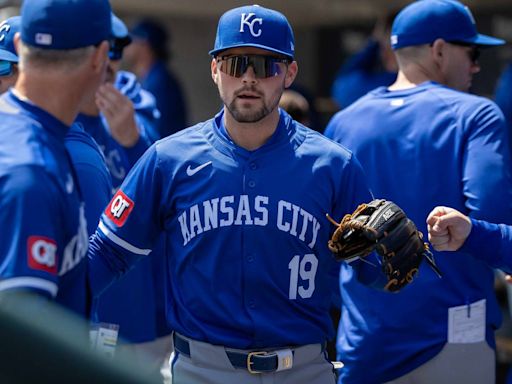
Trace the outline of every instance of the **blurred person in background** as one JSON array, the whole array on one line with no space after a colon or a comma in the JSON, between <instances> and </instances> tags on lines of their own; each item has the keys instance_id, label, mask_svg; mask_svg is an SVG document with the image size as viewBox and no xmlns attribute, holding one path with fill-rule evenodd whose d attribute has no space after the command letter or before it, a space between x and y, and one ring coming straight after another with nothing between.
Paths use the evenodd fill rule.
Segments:
<instances>
[{"instance_id":1,"label":"blurred person in background","mask_svg":"<svg viewBox=\"0 0 512 384\"><path fill-rule=\"evenodd\" d=\"M187 126L187 113L186 100L180 82L173 72L169 69L167 63L170 58L169 45L169 35L163 26L152 20L145 19L136 24L131 31L133 42L125 51L125 60L130 70L134 72L142 84L142 87L152 93L156 99L157 106L161 114L161 118L158 125L158 132L162 138L181 130Z\"/></svg>"},{"instance_id":2,"label":"blurred person in background","mask_svg":"<svg viewBox=\"0 0 512 384\"><path fill-rule=\"evenodd\" d=\"M291 89L285 89L280 99L279 107L283 109L295 120L309 127L311 122L310 111L310 106L307 100L303 95L296 91Z\"/></svg>"},{"instance_id":3,"label":"blurred person in background","mask_svg":"<svg viewBox=\"0 0 512 384\"><path fill-rule=\"evenodd\" d=\"M341 109L345 108L364 95L368 92L378 87L390 85L395 81L398 69L397 63L389 41L392 22L397 12L392 12L378 19L371 36L362 50L351 56L342 66L338 72L331 88L331 95Z\"/></svg>"},{"instance_id":4,"label":"blurred person in background","mask_svg":"<svg viewBox=\"0 0 512 384\"><path fill-rule=\"evenodd\" d=\"M399 204L422 232L426 233L425 218L435 205L450 205L475 218L507 223L512 220L512 184L510 176L510 154L506 140L506 128L503 116L496 104L485 98L468 94L474 77L481 69L478 59L481 47L504 45L503 40L479 34L469 8L455 0L424 0L411 3L398 14L393 23L391 41L400 68L395 84L377 88L335 115L327 127L325 134L350 149L360 161L367 174L371 190L379 197L391 200ZM360 288L352 273L341 265L342 306L337 345L339 357L346 365L340 372L340 383L394 383L454 383L495 384L495 331L501 323L501 311L494 292L494 266L477 255L460 252L449 255L436 254L436 260L443 275L441 279L429 270L420 268L417 278L396 296Z\"/></svg>"},{"instance_id":5,"label":"blurred person in background","mask_svg":"<svg viewBox=\"0 0 512 384\"><path fill-rule=\"evenodd\" d=\"M121 19L112 14L112 31L106 80L92 97L87 100L76 120L77 124L84 127L85 131L91 134L98 143L103 151L115 189L120 185L131 168L158 136L157 127L160 117L154 97L147 91L143 89L133 73L120 70L124 50L132 42L127 27ZM93 322L110 324L118 327L119 335L117 351L128 351L152 371L159 371L172 347L170 331L165 325L164 300L161 294L165 274L163 248L163 239L155 249L155 256L143 260L125 276L114 284L95 301L91 315ZM91 224L96 229L101 214L111 197L110 194L107 201L102 200L101 211L95 210L95 216ZM167 364L165 374L169 371Z\"/></svg>"}]
</instances>

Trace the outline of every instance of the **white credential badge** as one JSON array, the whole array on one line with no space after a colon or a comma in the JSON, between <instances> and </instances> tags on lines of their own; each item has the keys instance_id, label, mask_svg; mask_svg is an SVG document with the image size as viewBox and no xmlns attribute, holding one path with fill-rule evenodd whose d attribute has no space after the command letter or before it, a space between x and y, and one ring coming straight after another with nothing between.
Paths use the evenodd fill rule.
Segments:
<instances>
[{"instance_id":1,"label":"white credential badge","mask_svg":"<svg viewBox=\"0 0 512 384\"><path fill-rule=\"evenodd\" d=\"M242 33L245 32L245 26L247 26L248 27L250 32L253 37L258 37L261 35L262 31L261 27L263 23L263 19L261 18L256 18L254 13L242 13L241 16L240 27L240 31L238 31ZM255 27L255 23L256 23L260 24L259 25L256 32Z\"/></svg>"}]
</instances>

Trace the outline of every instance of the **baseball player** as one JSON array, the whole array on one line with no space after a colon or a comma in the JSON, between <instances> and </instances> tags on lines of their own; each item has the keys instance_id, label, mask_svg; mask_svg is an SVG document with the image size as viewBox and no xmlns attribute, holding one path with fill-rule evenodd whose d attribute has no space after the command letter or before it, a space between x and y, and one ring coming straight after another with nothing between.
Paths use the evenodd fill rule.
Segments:
<instances>
[{"instance_id":1,"label":"baseball player","mask_svg":"<svg viewBox=\"0 0 512 384\"><path fill-rule=\"evenodd\" d=\"M161 114L157 129L159 136L164 137L183 129L187 126L187 107L186 96L180 81L176 74L167 66L171 55L169 51L170 36L167 30L159 23L150 19L142 19L131 29L130 33L133 38L133 43L126 49L125 56L128 67L135 73L145 89L155 96L157 107Z\"/></svg>"},{"instance_id":2,"label":"baseball player","mask_svg":"<svg viewBox=\"0 0 512 384\"><path fill-rule=\"evenodd\" d=\"M291 119L278 105L283 90L291 85L298 71L298 65L294 58L294 36L287 19L279 12L259 6L245 6L227 11L220 19L211 63L211 75L225 107L214 117L159 141L149 149L131 171L103 214L97 231L90 244L90 282L93 293L98 294L139 259L148 256L159 236L165 235L168 272L166 292L168 321L174 333L175 355L171 363L174 383L259 383L263 382L298 383L335 383L333 365L326 359L325 344L334 334L329 311L336 289L339 267L328 250L327 242L334 229L325 216L328 211L337 218L353 211L359 203L371 199L361 167L349 151ZM351 272L365 283L382 286L383 276L375 264L353 262Z\"/></svg>"},{"instance_id":3,"label":"baseball player","mask_svg":"<svg viewBox=\"0 0 512 384\"><path fill-rule=\"evenodd\" d=\"M95 139L102 149L113 181L114 187L118 188L131 168L144 152L158 137L156 125L160 116L153 95L142 89L134 74L124 71L119 71L123 50L131 41L127 28L121 20L112 13L112 44L109 54L106 82L100 86L96 94L91 96L87 102L82 108L76 120L83 125L85 129Z\"/></svg>"},{"instance_id":4,"label":"baseball player","mask_svg":"<svg viewBox=\"0 0 512 384\"><path fill-rule=\"evenodd\" d=\"M85 96L94 91L105 76L110 28L110 6L107 0L70 1L66 0L24 0L21 10L21 39L14 38L20 53L19 76L15 87L0 97L0 133L5 139L0 145L0 220L2 224L2 240L0 244L0 290L7 293L21 290L33 292L52 299L81 314L87 313L85 258L88 238L82 196L75 173L64 145L64 139ZM88 34L76 33L82 30L88 30Z\"/></svg>"},{"instance_id":5,"label":"baseball player","mask_svg":"<svg viewBox=\"0 0 512 384\"><path fill-rule=\"evenodd\" d=\"M16 83L18 71L18 58L14 46L14 34L19 31L20 25L20 16L13 16L4 21L0 25L0 94L5 92Z\"/></svg>"},{"instance_id":6,"label":"baseball player","mask_svg":"<svg viewBox=\"0 0 512 384\"><path fill-rule=\"evenodd\" d=\"M510 160L503 115L494 103L484 98L468 94L473 76L479 71L478 55L480 47L504 44L502 40L478 34L471 11L457 0L426 0L412 3L400 12L393 22L391 41L399 66L398 80L390 86L376 89L333 117L324 134L350 148L360 160L368 176L372 190L377 196L395 201L419 227L426 234L425 218L432 207L442 204L452 206L474 218L505 222L512 220L512 189L509 171ZM458 252L451 255L436 255L436 261L444 276L440 279L424 265L412 283L397 295L388 295L361 288L350 270L343 265L341 275L342 312L337 345L339 357L345 364L340 373L340 383L495 383L494 330L499 327L501 314L494 292L494 274L492 263L487 263L477 255Z\"/></svg>"},{"instance_id":7,"label":"baseball player","mask_svg":"<svg viewBox=\"0 0 512 384\"><path fill-rule=\"evenodd\" d=\"M75 171L85 205L85 215L89 236L95 231L99 217L112 196L112 180L106 165L104 157L98 145L90 135L85 132L81 124L73 124L65 136L65 144ZM0 75L0 88L3 94L8 88L8 84L14 85L18 77L17 65L19 60L17 53L14 47L13 36L20 31L21 16L13 16L0 24L0 30L4 31L4 36L0 41L3 48L0 53L4 57L8 58L13 65L12 73L4 79Z\"/></svg>"},{"instance_id":8,"label":"baseball player","mask_svg":"<svg viewBox=\"0 0 512 384\"><path fill-rule=\"evenodd\" d=\"M121 19L112 14L112 34L106 83L100 86L96 95L90 97L76 120L100 145L107 160L108 167L116 188L120 185L127 173L133 165L154 140L154 134L159 115L154 98L150 93L142 89L134 74L124 71L119 71L124 50L131 40L127 28ZM117 282L94 303L92 317L97 322L115 324L119 326L120 342L116 350L131 349L137 355L151 354L156 356L152 359L151 364L155 370L159 371L171 342L170 337L159 338L170 334L170 330L157 328L158 321L166 316L158 306L163 306L164 300L161 289L156 289L164 278L164 256L162 240L155 252L155 257L145 259L132 270L121 280ZM112 196L107 199L101 207L93 221L94 229L97 227L99 216Z\"/></svg>"}]
</instances>

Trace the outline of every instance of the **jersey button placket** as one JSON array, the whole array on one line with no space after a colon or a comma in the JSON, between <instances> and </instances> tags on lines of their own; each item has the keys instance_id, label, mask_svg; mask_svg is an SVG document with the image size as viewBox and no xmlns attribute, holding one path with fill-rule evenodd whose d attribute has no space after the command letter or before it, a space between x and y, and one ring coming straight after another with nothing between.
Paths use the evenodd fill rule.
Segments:
<instances>
[{"instance_id":1,"label":"jersey button placket","mask_svg":"<svg viewBox=\"0 0 512 384\"><path fill-rule=\"evenodd\" d=\"M248 284L245 294L246 303L248 310L254 310L257 305L257 292L255 291L257 284L255 284L257 279L257 273L254 264L256 260L256 255L254 252L255 247L258 240L254 238L252 228L249 226L244 229L244 248L245 264L246 268L245 273ZM255 188L257 184L255 176L258 168L257 162L253 160L249 160L246 164L245 171L245 176L247 192L251 196L256 192L250 191Z\"/></svg>"}]
</instances>

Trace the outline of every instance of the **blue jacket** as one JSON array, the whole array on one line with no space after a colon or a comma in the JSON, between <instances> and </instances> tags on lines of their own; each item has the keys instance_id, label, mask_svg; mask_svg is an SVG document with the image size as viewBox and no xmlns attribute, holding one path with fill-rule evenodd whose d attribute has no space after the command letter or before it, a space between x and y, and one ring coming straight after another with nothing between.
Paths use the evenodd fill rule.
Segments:
<instances>
[{"instance_id":1,"label":"blue jacket","mask_svg":"<svg viewBox=\"0 0 512 384\"><path fill-rule=\"evenodd\" d=\"M425 82L409 90L388 91L386 87L378 88L334 116L327 128L325 134L350 148L362 163L375 196L395 201L416 224L421 232L426 233L426 216L436 205L443 205L453 207L473 217L500 222L510 222L512 218L512 188L509 170L510 156L507 145L504 118L498 107L489 100L448 88L432 82ZM339 358L346 364L341 372L341 383L380 383L392 380L416 368L437 354L447 342L448 308L486 299L486 332L489 345L494 346L494 331L501 323L501 313L494 294L494 274L492 266L474 255L463 252L434 254L443 276L440 280L424 262L414 281L398 294L387 294L369 290L356 283L351 271L342 266L341 279L342 312L337 343Z\"/></svg>"},{"instance_id":2,"label":"blue jacket","mask_svg":"<svg viewBox=\"0 0 512 384\"><path fill-rule=\"evenodd\" d=\"M31 290L50 298L83 316L88 315L88 297L86 287L86 266L85 259L88 237L83 202L75 175L64 145L64 140L69 128L53 116L28 101L21 100L10 91L0 97L0 136L4 138L0 143L0 222L2 226L0 246L0 291L19 289Z\"/></svg>"}]
</instances>

